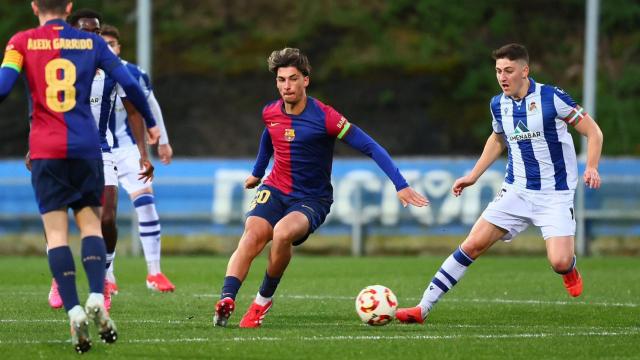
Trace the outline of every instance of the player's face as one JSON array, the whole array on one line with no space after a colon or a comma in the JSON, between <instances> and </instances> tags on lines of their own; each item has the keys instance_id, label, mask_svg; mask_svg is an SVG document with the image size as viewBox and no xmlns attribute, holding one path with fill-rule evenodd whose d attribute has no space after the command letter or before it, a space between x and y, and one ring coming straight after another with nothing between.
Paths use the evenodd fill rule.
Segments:
<instances>
[{"instance_id":1,"label":"player's face","mask_svg":"<svg viewBox=\"0 0 640 360\"><path fill-rule=\"evenodd\" d=\"M306 96L306 88L309 83L309 77L304 75L295 67L282 67L278 69L276 79L277 87L282 98L286 103L295 104L301 101L304 96Z\"/></svg>"},{"instance_id":2,"label":"player's face","mask_svg":"<svg viewBox=\"0 0 640 360\"><path fill-rule=\"evenodd\" d=\"M121 50L120 44L118 40L114 37L107 35L103 35L102 37L105 41L114 51L116 55L119 55Z\"/></svg>"},{"instance_id":3,"label":"player's face","mask_svg":"<svg viewBox=\"0 0 640 360\"><path fill-rule=\"evenodd\" d=\"M100 23L98 19L94 18L80 18L78 21L77 28L83 31L96 33L100 33Z\"/></svg>"},{"instance_id":4,"label":"player's face","mask_svg":"<svg viewBox=\"0 0 640 360\"><path fill-rule=\"evenodd\" d=\"M499 84L506 96L510 96L523 97L523 91L526 95L527 78L529 73L529 67L524 61L516 60L510 60L506 58L496 59L496 76Z\"/></svg>"}]
</instances>

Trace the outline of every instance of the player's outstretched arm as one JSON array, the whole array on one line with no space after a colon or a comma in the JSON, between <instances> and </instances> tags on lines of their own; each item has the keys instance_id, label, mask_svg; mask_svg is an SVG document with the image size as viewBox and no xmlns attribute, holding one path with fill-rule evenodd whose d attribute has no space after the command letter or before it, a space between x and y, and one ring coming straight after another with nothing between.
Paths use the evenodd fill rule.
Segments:
<instances>
[{"instance_id":1,"label":"player's outstretched arm","mask_svg":"<svg viewBox=\"0 0 640 360\"><path fill-rule=\"evenodd\" d=\"M489 167L495 160L499 158L506 146L502 135L494 132L489 136L482 153L471 172L464 176L457 179L454 183L452 190L453 195L460 196L464 188L473 185L477 180Z\"/></svg>"},{"instance_id":2,"label":"player's outstretched arm","mask_svg":"<svg viewBox=\"0 0 640 360\"><path fill-rule=\"evenodd\" d=\"M155 120L150 109L144 93L142 89L129 72L124 65L120 64L119 65L109 71L110 70L105 69L116 81L122 87L126 94L128 99L142 115L147 127L150 131L151 136L153 131L153 138L150 137L149 143L155 144L160 133Z\"/></svg>"},{"instance_id":3,"label":"player's outstretched arm","mask_svg":"<svg viewBox=\"0 0 640 360\"><path fill-rule=\"evenodd\" d=\"M348 124L346 129L347 133L342 139L350 146L373 159L376 163L385 173L394 184L398 192L398 196L403 206L412 205L420 207L428 205L428 199L411 188L404 178L386 150L382 147L372 138L358 127L353 124Z\"/></svg>"},{"instance_id":4,"label":"player's outstretched arm","mask_svg":"<svg viewBox=\"0 0 640 360\"><path fill-rule=\"evenodd\" d=\"M19 72L15 68L6 66L0 67L0 103L8 96L16 82L19 76Z\"/></svg>"},{"instance_id":5,"label":"player's outstretched arm","mask_svg":"<svg viewBox=\"0 0 640 360\"><path fill-rule=\"evenodd\" d=\"M586 186L595 189L599 188L601 184L601 180L598 171L598 167L602 149L603 141L603 135L598 125L590 115L586 114L575 127L576 131L587 138L587 157L585 171L583 177Z\"/></svg>"},{"instance_id":6,"label":"player's outstretched arm","mask_svg":"<svg viewBox=\"0 0 640 360\"><path fill-rule=\"evenodd\" d=\"M140 154L140 169L139 178L145 182L152 180L154 175L154 168L149 158L145 140L145 124L141 114L137 111L131 102L124 98L122 98L122 102L127 114L127 119Z\"/></svg>"}]
</instances>

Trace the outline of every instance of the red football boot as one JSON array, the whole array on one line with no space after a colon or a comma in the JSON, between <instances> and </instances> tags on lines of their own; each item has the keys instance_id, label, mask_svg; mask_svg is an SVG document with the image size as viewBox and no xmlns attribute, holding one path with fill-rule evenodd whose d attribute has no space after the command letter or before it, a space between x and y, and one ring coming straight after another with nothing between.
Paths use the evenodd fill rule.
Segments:
<instances>
[{"instance_id":1,"label":"red football boot","mask_svg":"<svg viewBox=\"0 0 640 360\"><path fill-rule=\"evenodd\" d=\"M214 326L218 326L225 327L227 324L229 318L235 309L235 301L231 298L227 297L218 301L216 304L214 316L213 318Z\"/></svg>"},{"instance_id":2,"label":"red football boot","mask_svg":"<svg viewBox=\"0 0 640 360\"><path fill-rule=\"evenodd\" d=\"M398 308L396 312L396 318L402 323L414 323L423 324L426 317L423 318L421 308L418 306L410 308Z\"/></svg>"},{"instance_id":3,"label":"red football boot","mask_svg":"<svg viewBox=\"0 0 640 360\"><path fill-rule=\"evenodd\" d=\"M249 308L243 317L239 325L240 328L255 328L260 327L265 316L270 309L272 305L272 301L270 301L264 306L259 305L254 301Z\"/></svg>"},{"instance_id":4,"label":"red football boot","mask_svg":"<svg viewBox=\"0 0 640 360\"><path fill-rule=\"evenodd\" d=\"M576 267L574 267L571 272L563 275L562 274L564 285L571 297L578 297L582 292L583 288L583 284L581 276L578 271Z\"/></svg>"}]
</instances>

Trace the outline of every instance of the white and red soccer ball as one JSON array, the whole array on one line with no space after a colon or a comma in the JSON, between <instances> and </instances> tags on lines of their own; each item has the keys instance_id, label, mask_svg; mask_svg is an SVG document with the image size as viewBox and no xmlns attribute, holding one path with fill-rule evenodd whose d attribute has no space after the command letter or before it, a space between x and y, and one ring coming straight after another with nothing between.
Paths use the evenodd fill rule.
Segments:
<instances>
[{"instance_id":1,"label":"white and red soccer ball","mask_svg":"<svg viewBox=\"0 0 640 360\"><path fill-rule=\"evenodd\" d=\"M356 311L363 322L369 325L376 326L385 325L392 321L395 316L396 309L398 303L395 294L387 287L380 285L371 285L363 289L357 296L355 302Z\"/></svg>"}]
</instances>

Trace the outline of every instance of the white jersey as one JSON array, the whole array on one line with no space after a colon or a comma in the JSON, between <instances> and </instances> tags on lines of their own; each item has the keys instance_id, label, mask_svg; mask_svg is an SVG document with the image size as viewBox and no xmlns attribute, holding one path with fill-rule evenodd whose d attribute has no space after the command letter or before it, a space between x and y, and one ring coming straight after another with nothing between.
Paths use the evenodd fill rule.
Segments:
<instances>
[{"instance_id":1,"label":"white jersey","mask_svg":"<svg viewBox=\"0 0 640 360\"><path fill-rule=\"evenodd\" d=\"M116 96L124 96L124 92L121 87L102 70L98 69L93 79L90 97L90 103L91 111L99 131L102 152L110 152L113 144L113 135L108 126L109 119L114 111Z\"/></svg>"},{"instance_id":2,"label":"white jersey","mask_svg":"<svg viewBox=\"0 0 640 360\"><path fill-rule=\"evenodd\" d=\"M537 83L531 77L527 95L518 102L502 93L491 99L490 108L493 119L493 130L499 134L503 134L508 150L508 161L506 169L505 182L518 189L545 192L575 190L577 183L577 167L576 154L571 135L568 131L567 124L575 126L585 115L583 110L566 92L556 87Z\"/></svg>"},{"instance_id":3,"label":"white jersey","mask_svg":"<svg viewBox=\"0 0 640 360\"><path fill-rule=\"evenodd\" d=\"M115 138L113 144L113 148L132 146L136 144L136 142L131 131L127 117L127 113L121 100L119 97L116 101L114 114L111 118L109 126L113 132ZM152 90L148 75L138 66L122 60L123 64L131 74L139 83L146 97L148 98Z\"/></svg>"}]
</instances>

